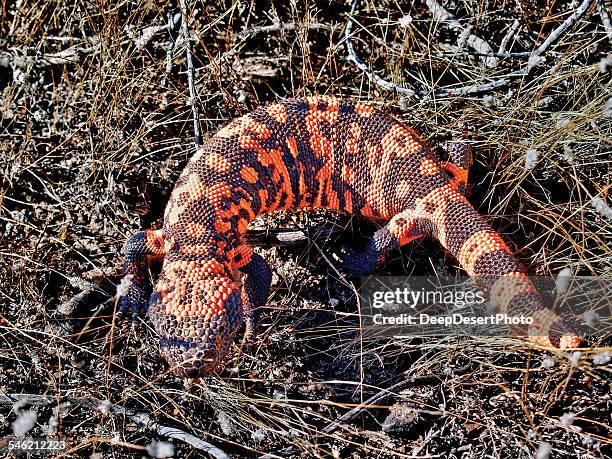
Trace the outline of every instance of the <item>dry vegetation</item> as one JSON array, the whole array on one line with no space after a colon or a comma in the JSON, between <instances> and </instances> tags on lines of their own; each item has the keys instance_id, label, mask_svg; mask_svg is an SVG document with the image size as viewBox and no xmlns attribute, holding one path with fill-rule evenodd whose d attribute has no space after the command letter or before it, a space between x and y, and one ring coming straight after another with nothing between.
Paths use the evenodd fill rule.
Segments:
<instances>
[{"instance_id":1,"label":"dry vegetation","mask_svg":"<svg viewBox=\"0 0 612 459\"><path fill-rule=\"evenodd\" d=\"M321 214L274 217L259 223L259 227L351 226L332 241L261 249L275 269L273 292L255 348L246 353L233 350L233 361L217 376L187 383L169 374L159 356L154 333L146 323L135 330L112 321L112 307L96 308L109 292L114 293L123 241L137 230L158 225L173 183L194 148L185 46L177 6L169 2L0 1L0 155L0 437L12 434L16 418L28 423L28 409L38 416L31 436L67 438L70 456L117 457L140 456L157 441L173 442L176 457L199 457L203 453L158 429L172 426L219 447L215 455L283 457L535 457L611 457L610 341L590 340L580 354L549 353L517 340L463 338L361 341L353 292L326 262L341 241L359 243L359 234L373 231L371 225ZM228 120L266 102L293 96L328 94L357 97L393 111L422 132L434 149L460 134L464 122L480 130L470 200L503 232L531 273L553 274L566 267L585 275L612 274L610 173L612 168L611 29L605 2L445 1L456 20L442 20L434 2L357 1L347 40L350 2L216 2L188 1L200 126L204 137ZM455 262L427 240L404 249L385 272L424 274L456 271ZM582 4L589 8L541 52L533 52ZM75 310L68 301L92 282L100 290ZM137 413L147 413L159 428L143 428ZM417 90L415 95L388 89L393 85ZM168 43L174 44L171 66L167 73ZM490 44L488 52L474 37ZM372 83L367 71L380 77Z\"/></svg>"}]
</instances>

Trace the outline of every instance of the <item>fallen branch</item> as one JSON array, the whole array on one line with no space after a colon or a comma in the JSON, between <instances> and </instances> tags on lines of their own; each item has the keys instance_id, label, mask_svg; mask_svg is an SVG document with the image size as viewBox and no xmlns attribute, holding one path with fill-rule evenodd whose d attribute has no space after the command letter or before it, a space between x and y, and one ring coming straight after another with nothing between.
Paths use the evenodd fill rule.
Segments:
<instances>
[{"instance_id":1,"label":"fallen branch","mask_svg":"<svg viewBox=\"0 0 612 459\"><path fill-rule=\"evenodd\" d=\"M484 54L472 51L468 52L454 51L456 52L439 52L434 55L437 57L446 57L469 56L481 56L479 57L493 56L501 58L520 58L529 57L532 53L527 51L521 52L506 52L498 53L500 52L490 53Z\"/></svg>"},{"instance_id":2,"label":"fallen branch","mask_svg":"<svg viewBox=\"0 0 612 459\"><path fill-rule=\"evenodd\" d=\"M453 30L468 34L467 35L466 40L466 44L479 53L492 54L493 50L487 41L467 31L470 29L465 28L454 16L435 0L426 0L426 4L430 10L435 19L441 22L445 22ZM497 67L498 63L498 59L493 56L483 58L483 63L486 67L493 68Z\"/></svg>"},{"instance_id":3,"label":"fallen branch","mask_svg":"<svg viewBox=\"0 0 612 459\"><path fill-rule=\"evenodd\" d=\"M199 111L197 101L197 94L194 82L194 69L191 48L191 39L188 24L187 10L186 7L185 0L179 0L182 17L182 30L186 45L187 70L188 82L190 97L189 103L190 103L192 110L194 130L194 141L196 149L200 148L202 144L199 123Z\"/></svg>"},{"instance_id":4,"label":"fallen branch","mask_svg":"<svg viewBox=\"0 0 612 459\"><path fill-rule=\"evenodd\" d=\"M594 0L584 0L564 22L552 32L544 42L535 50L531 54L527 68L527 72L528 74L535 65L539 61L542 54L547 51L549 47L553 44L570 28L581 18L588 9L593 1Z\"/></svg>"},{"instance_id":5,"label":"fallen branch","mask_svg":"<svg viewBox=\"0 0 612 459\"><path fill-rule=\"evenodd\" d=\"M431 98L476 94L486 92L507 86L512 80L526 77L540 60L542 54L548 50L551 45L557 41L562 34L575 24L575 23L588 9L593 0L586 0L556 29L551 33L544 43L531 53L525 70L518 70L487 83L461 86L455 88L449 87L432 91L428 93L421 90L402 87L380 77L371 70L356 53L351 40L351 34L357 0L353 0L345 29L345 39L348 60L352 62L376 85L382 89L408 96L415 96L421 98ZM434 15L440 20L453 21L454 17L434 0L426 0ZM485 46L477 40L470 39L473 46ZM499 53L493 53L490 47L487 43L488 50L486 54L492 57ZM516 28L515 23L512 28Z\"/></svg>"},{"instance_id":6,"label":"fallen branch","mask_svg":"<svg viewBox=\"0 0 612 459\"><path fill-rule=\"evenodd\" d=\"M45 67L53 65L66 65L79 63L83 57L99 52L101 48L100 37L95 37L87 40L94 45L85 47L76 45L55 53L47 53L37 56L22 56L13 54L9 52L0 52L0 67L22 68L31 65L39 67ZM138 39L130 38L122 41L121 46L134 42L139 46L143 46L144 42L149 40L156 34L167 30L168 24L164 25L147 27L140 32ZM180 19L180 13L173 17L176 24Z\"/></svg>"},{"instance_id":7,"label":"fallen branch","mask_svg":"<svg viewBox=\"0 0 612 459\"><path fill-rule=\"evenodd\" d=\"M347 59L352 62L375 84L382 89L395 92L407 96L414 96L425 99L430 97L437 98L461 95L477 94L506 86L514 79L523 77L526 74L522 71L513 72L498 79L487 83L462 86L454 88L447 88L435 90L430 93L416 89L411 89L400 86L386 80L373 73L355 52L351 39L352 25L354 20L353 17L356 6L357 0L353 0L350 11L347 24L345 28L345 42L348 54Z\"/></svg>"},{"instance_id":8,"label":"fallen branch","mask_svg":"<svg viewBox=\"0 0 612 459\"><path fill-rule=\"evenodd\" d=\"M503 38L501 42L499 47L498 54L502 55L506 53L506 48L508 44L512 38L516 33L520 27L520 21L516 19L513 23L509 30Z\"/></svg>"},{"instance_id":9,"label":"fallen branch","mask_svg":"<svg viewBox=\"0 0 612 459\"><path fill-rule=\"evenodd\" d=\"M199 438L180 429L161 425L152 419L148 414L131 410L112 403L112 411L123 415L142 427L165 437L184 442L197 449L205 452L219 459L229 459L229 456L223 451L217 447ZM37 394L10 394L6 395L0 394L0 405L13 405L17 403L25 405L46 405L57 402L57 397ZM60 398L74 404L81 405L98 410L105 414L109 410L101 409L101 402L75 397L62 397Z\"/></svg>"},{"instance_id":10,"label":"fallen branch","mask_svg":"<svg viewBox=\"0 0 612 459\"><path fill-rule=\"evenodd\" d=\"M355 407L322 429L326 433L331 433L344 423L351 420L369 406L378 402L392 394L395 391L402 389L408 385L408 380L403 380L387 389L382 390L359 405Z\"/></svg>"},{"instance_id":11,"label":"fallen branch","mask_svg":"<svg viewBox=\"0 0 612 459\"><path fill-rule=\"evenodd\" d=\"M512 80L519 79L525 76L525 72L519 70L506 75L500 78L487 83L462 86L455 88L448 88L437 90L433 92L433 97L447 97L461 95L468 95L486 92L507 86Z\"/></svg>"},{"instance_id":12,"label":"fallen branch","mask_svg":"<svg viewBox=\"0 0 612 459\"><path fill-rule=\"evenodd\" d=\"M170 21L163 25L156 25L147 27L143 29L137 34L135 34L128 29L128 36L133 40L135 44L138 49L143 49L156 34L166 30L172 30L176 25L180 19L180 13L176 13L178 14L172 16L172 23Z\"/></svg>"},{"instance_id":13,"label":"fallen branch","mask_svg":"<svg viewBox=\"0 0 612 459\"><path fill-rule=\"evenodd\" d=\"M88 47L73 46L57 53L49 53L38 56L24 56L14 55L8 52L4 52L0 53L0 67L22 68L31 65L35 65L39 67L43 67L53 65L74 64L79 62L83 57L96 52L100 49L100 44Z\"/></svg>"},{"instance_id":14,"label":"fallen branch","mask_svg":"<svg viewBox=\"0 0 612 459\"><path fill-rule=\"evenodd\" d=\"M315 23L304 24L293 22L280 23L280 22L267 26L256 26L242 31L237 34L239 38L252 37L262 33L268 33L280 31L292 31L304 29L319 31L329 31L334 29L327 24Z\"/></svg>"},{"instance_id":15,"label":"fallen branch","mask_svg":"<svg viewBox=\"0 0 612 459\"><path fill-rule=\"evenodd\" d=\"M173 33L178 22L179 21L175 21L175 16L171 9L167 14L167 19L168 41L166 55L166 66L165 73L164 77L162 81L162 87L166 87L168 78L172 70L172 65L173 55L175 44ZM181 17L181 13L177 14L179 20Z\"/></svg>"},{"instance_id":16,"label":"fallen branch","mask_svg":"<svg viewBox=\"0 0 612 459\"><path fill-rule=\"evenodd\" d=\"M348 59L352 62L375 84L382 89L394 92L408 96L413 96L424 97L427 95L423 91L406 88L394 84L380 77L373 72L368 67L355 52L351 39L352 28L354 19L353 18L356 7L357 0L353 0L345 29L344 37L348 55Z\"/></svg>"},{"instance_id":17,"label":"fallen branch","mask_svg":"<svg viewBox=\"0 0 612 459\"><path fill-rule=\"evenodd\" d=\"M218 459L229 459L229 456L223 451L217 447L199 438L180 429L175 428L162 425L152 420L148 414L144 413L135 413L119 406L113 405L113 409L117 412L124 413L128 418L142 427L155 432L165 437L184 442L197 449L205 452Z\"/></svg>"},{"instance_id":18,"label":"fallen branch","mask_svg":"<svg viewBox=\"0 0 612 459\"><path fill-rule=\"evenodd\" d=\"M601 18L603 27L607 35L609 41L612 45L612 20L603 0L596 0L596 7Z\"/></svg>"}]
</instances>

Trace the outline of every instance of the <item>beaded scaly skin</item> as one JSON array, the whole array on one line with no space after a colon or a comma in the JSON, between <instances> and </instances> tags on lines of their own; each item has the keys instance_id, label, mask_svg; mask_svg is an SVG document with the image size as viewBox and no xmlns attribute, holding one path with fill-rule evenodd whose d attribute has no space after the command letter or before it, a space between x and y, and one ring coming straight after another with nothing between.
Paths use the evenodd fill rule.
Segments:
<instances>
[{"instance_id":1,"label":"beaded scaly skin","mask_svg":"<svg viewBox=\"0 0 612 459\"><path fill-rule=\"evenodd\" d=\"M464 195L471 158L466 144L454 144L444 166L424 145L413 130L386 114L362 103L330 97L311 97L270 104L235 120L211 137L189 162L178 181L165 211L163 230L139 232L125 244L124 270L133 280L127 295L120 300L120 317L130 308L134 317L148 306L148 315L161 338L161 352L179 375L196 376L215 370L220 364L244 321L252 329L256 310L267 302L272 273L266 261L240 240L250 222L260 214L282 209L330 208L388 222L371 239L364 252L349 254L341 266L353 276L367 275L384 262L387 254L410 241L427 235L435 238L457 258L462 268L471 276L478 276L485 292L495 298L499 313L530 314L537 320L529 329L520 331L541 344L563 348L577 347L580 341L554 312L542 307L536 291L504 241L473 208ZM152 291L147 278L148 260L163 257L163 269ZM241 289L237 284L237 269L247 274Z\"/></svg>"}]
</instances>

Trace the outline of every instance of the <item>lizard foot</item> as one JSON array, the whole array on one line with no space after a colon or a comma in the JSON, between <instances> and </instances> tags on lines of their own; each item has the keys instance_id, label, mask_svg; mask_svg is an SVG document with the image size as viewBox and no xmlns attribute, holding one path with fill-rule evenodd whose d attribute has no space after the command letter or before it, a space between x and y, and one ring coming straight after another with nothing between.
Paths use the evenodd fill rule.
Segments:
<instances>
[{"instance_id":1,"label":"lizard foot","mask_svg":"<svg viewBox=\"0 0 612 459\"><path fill-rule=\"evenodd\" d=\"M378 260L378 254L374 251L368 248L366 250L359 252L345 245L342 250L346 253L342 258L338 266L345 271L346 271L350 278L359 278L371 274L377 266Z\"/></svg>"}]
</instances>

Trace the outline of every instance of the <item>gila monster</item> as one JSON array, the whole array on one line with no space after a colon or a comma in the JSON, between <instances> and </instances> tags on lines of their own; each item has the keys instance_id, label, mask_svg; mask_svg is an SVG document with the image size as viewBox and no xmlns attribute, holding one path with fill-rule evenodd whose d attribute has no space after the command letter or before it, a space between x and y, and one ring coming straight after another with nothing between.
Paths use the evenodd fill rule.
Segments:
<instances>
[{"instance_id":1,"label":"gila monster","mask_svg":"<svg viewBox=\"0 0 612 459\"><path fill-rule=\"evenodd\" d=\"M498 295L501 311L530 313L536 320L524 333L542 344L563 348L577 347L580 339L556 313L542 307L537 293L506 243L472 207L464 194L471 155L466 143L453 144L448 163L441 163L408 126L363 102L323 96L288 100L260 107L223 127L196 152L177 181L164 214L163 229L138 232L124 246L124 272L133 279L126 295L120 299L118 317L123 317L130 309L134 318L145 309L160 337L162 354L180 376L204 375L218 368L243 323L252 329L258 310L267 302L272 276L268 263L241 240L250 222L263 213L282 209L329 208L388 222L375 232L363 252L351 252L340 264L351 276L368 275L384 262L389 252L424 235L436 238L458 261L467 274L489 280L482 286L490 296ZM153 289L148 277L148 264L153 258L163 259L162 272ZM237 269L247 276L239 287Z\"/></svg>"}]
</instances>

